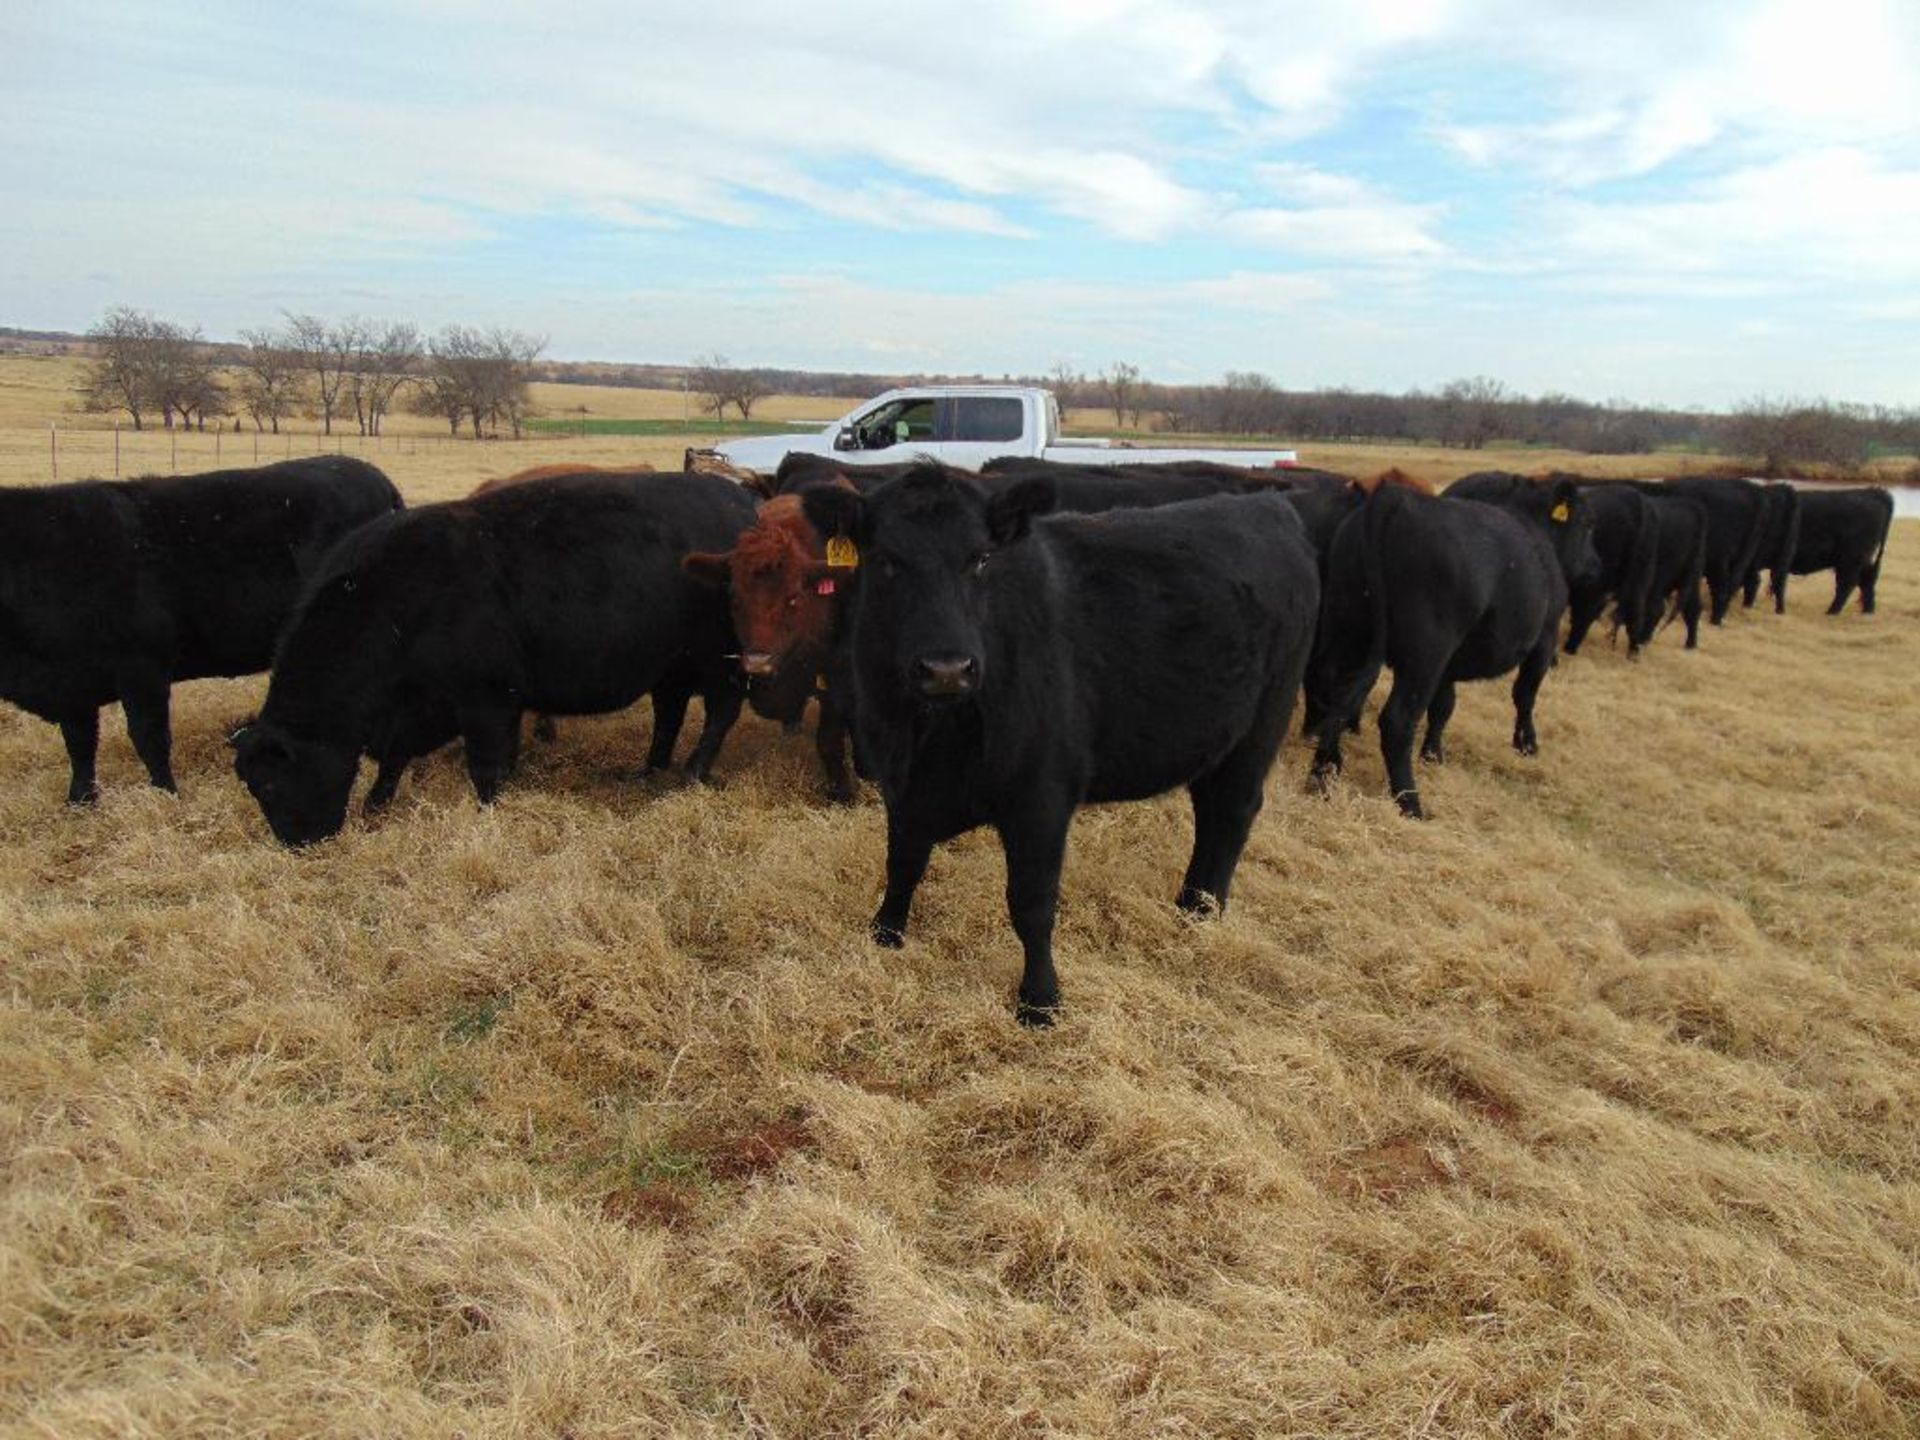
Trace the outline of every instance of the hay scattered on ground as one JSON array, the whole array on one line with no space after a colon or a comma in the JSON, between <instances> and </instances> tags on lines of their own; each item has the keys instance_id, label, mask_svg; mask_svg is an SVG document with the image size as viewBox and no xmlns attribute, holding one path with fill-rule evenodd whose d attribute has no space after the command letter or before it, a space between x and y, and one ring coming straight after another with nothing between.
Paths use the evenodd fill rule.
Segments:
<instances>
[{"instance_id":1,"label":"hay scattered on ground","mask_svg":"<svg viewBox=\"0 0 1920 1440\"><path fill-rule=\"evenodd\" d=\"M228 766L223 727L258 704L263 681L196 682L176 692L178 800L148 790L115 715L106 723L97 813L66 812L64 756L50 726L0 710L0 1430L45 1436L827 1434L1904 1436L1920 1425L1920 757L1920 525L1899 524L1876 617L1825 618L1822 582L1798 583L1791 616L1737 615L1688 656L1670 631L1636 664L1599 641L1548 679L1537 762L1512 754L1504 685L1466 686L1425 826L1394 813L1370 732L1330 802L1303 794L1304 749L1285 752L1224 921L1189 924L1171 906L1191 830L1180 800L1084 812L1074 831L1057 947L1069 1014L1047 1035L1012 1024L1018 949L1003 916L998 845L975 836L937 854L904 953L875 951L862 934L880 886L881 807L824 808L809 741L744 721L709 792L635 782L646 714L566 722L495 809L477 809L453 748L419 766L390 815L300 857L278 850Z\"/></svg>"}]
</instances>

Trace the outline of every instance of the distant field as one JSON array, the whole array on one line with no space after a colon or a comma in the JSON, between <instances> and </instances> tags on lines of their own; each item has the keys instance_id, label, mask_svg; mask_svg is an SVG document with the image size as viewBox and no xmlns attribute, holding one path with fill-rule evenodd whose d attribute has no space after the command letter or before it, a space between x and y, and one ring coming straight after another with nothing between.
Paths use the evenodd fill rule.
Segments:
<instances>
[{"instance_id":1,"label":"distant field","mask_svg":"<svg viewBox=\"0 0 1920 1440\"><path fill-rule=\"evenodd\" d=\"M261 703L263 677L176 687L177 799L145 788L116 713L104 717L99 809L70 813L58 733L0 705L0 1431L37 1437L575 1436L1658 1437L1910 1440L1920 1428L1920 754L1920 522L1899 523L1875 616L1824 617L1825 582L1797 580L1788 616L1738 613L1688 655L1670 630L1634 663L1600 638L1546 680L1538 759L1515 756L1505 684L1463 685L1447 763L1422 776L1433 821L1398 818L1369 725L1330 801L1304 794L1305 750L1283 752L1226 917L1196 925L1171 905L1191 833L1183 797L1084 811L1073 830L1056 946L1069 1011L1047 1035L1012 1023L1019 950L1004 915L1000 848L979 834L937 852L903 952L876 951L863 932L882 884L882 805L823 806L810 741L749 717L729 741L712 791L635 780L647 712L565 721L491 810L475 805L455 746L417 766L389 814L298 856L278 849L231 772L226 730ZM482 444L401 433L365 450L419 503L521 465L566 458L678 460L684 434ZM1304 448L1308 460L1357 470L1394 462L1439 478L1508 454ZM46 423L14 406L0 421L0 481L45 479ZM0 395L59 397L0 363ZM209 463L212 436L182 442L181 469Z\"/></svg>"},{"instance_id":2,"label":"distant field","mask_svg":"<svg viewBox=\"0 0 1920 1440\"><path fill-rule=\"evenodd\" d=\"M445 499L487 479L535 465L573 460L596 464L645 463L678 467L686 447L711 445L722 434L770 433L800 422L825 422L869 397L771 396L757 405L751 427L700 416L696 400L677 391L637 390L618 387L535 385L537 423L524 441L481 441L449 436L444 421L394 414L384 436L368 440L354 434L351 419L323 438L311 420L296 421L283 436L257 435L249 428L218 435L118 428L107 418L77 412L79 361L65 358L0 356L0 484L50 480L56 447L63 478L114 475L125 475L193 470L326 450L364 456L419 494ZM1274 437L1232 437L1236 445L1292 446L1305 463L1360 475L1397 465L1441 484L1476 469L1503 468L1532 472L1555 467L1608 476L1681 474L1715 465L1720 457L1688 450L1629 457L1600 457L1533 447L1493 447L1475 451L1395 444L1315 444ZM1113 435L1110 413L1086 408L1064 416L1070 434ZM1148 432L1137 435L1141 443L1206 443Z\"/></svg>"}]
</instances>

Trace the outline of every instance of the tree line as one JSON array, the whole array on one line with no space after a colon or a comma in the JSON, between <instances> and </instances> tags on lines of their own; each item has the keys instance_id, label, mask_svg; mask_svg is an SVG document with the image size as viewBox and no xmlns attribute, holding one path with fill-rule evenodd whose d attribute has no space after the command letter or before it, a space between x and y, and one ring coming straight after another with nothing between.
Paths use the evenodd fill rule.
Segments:
<instances>
[{"instance_id":1,"label":"tree line","mask_svg":"<svg viewBox=\"0 0 1920 1440\"><path fill-rule=\"evenodd\" d=\"M1284 388L1262 373L1230 371L1219 384L1176 386L1150 383L1134 365L1118 362L1090 377L1062 364L1042 380L1065 405L1109 411L1117 428L1147 428L1176 434L1263 435L1304 441L1429 443L1473 450L1497 444L1535 445L1595 454L1645 454L1657 449L1697 448L1752 460L1758 473L1778 475L1809 466L1855 469L1882 452L1920 452L1920 409L1756 398L1725 412L1660 408L1617 401L1601 404L1562 394L1524 395L1487 376L1454 380L1434 390L1390 394L1335 387L1306 390Z\"/></svg>"},{"instance_id":2,"label":"tree line","mask_svg":"<svg viewBox=\"0 0 1920 1440\"><path fill-rule=\"evenodd\" d=\"M909 383L980 383L983 377L906 375L737 367L716 353L679 366L542 361L545 341L505 329L451 326L429 337L410 325L287 314L277 326L243 332L240 344L209 343L199 331L120 306L88 332L87 409L126 413L134 424L199 425L230 414L277 433L283 420L311 416L331 435L335 421L376 436L395 405L447 421L451 434L522 433L530 380L686 390L718 421L732 409L744 423L767 395L866 396ZM1263 436L1303 441L1435 444L1475 450L1493 444L1526 444L1594 454L1633 454L1688 447L1740 457L1760 473L1777 475L1812 466L1854 470L1882 452L1920 453L1920 409L1757 398L1724 412L1585 400L1559 393L1526 395L1484 375L1396 394L1343 387L1287 388L1259 371L1230 371L1216 384L1171 385L1153 382L1134 364L1119 361L1088 375L1063 362L1042 376L1002 375L1001 382L1047 385L1066 407L1110 411L1116 428L1184 435Z\"/></svg>"},{"instance_id":3,"label":"tree line","mask_svg":"<svg viewBox=\"0 0 1920 1440\"><path fill-rule=\"evenodd\" d=\"M545 340L498 327L449 326L428 337L412 324L286 313L278 325L242 331L239 344L209 342L199 330L128 307L114 307L85 334L91 353L83 373L83 408L93 413L126 414L137 431L153 420L165 427L205 428L208 420L247 419L259 430L279 433L283 421L314 418L326 435L350 421L361 436L378 436L394 407L445 420L454 436L467 427L476 439L508 430L518 439L530 409L528 386Z\"/></svg>"}]
</instances>

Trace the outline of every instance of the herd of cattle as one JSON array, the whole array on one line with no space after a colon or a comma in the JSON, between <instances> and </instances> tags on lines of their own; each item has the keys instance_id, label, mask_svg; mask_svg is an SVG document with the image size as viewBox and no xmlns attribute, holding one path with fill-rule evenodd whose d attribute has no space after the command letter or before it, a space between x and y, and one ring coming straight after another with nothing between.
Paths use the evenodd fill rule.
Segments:
<instances>
[{"instance_id":1,"label":"herd of cattle","mask_svg":"<svg viewBox=\"0 0 1920 1440\"><path fill-rule=\"evenodd\" d=\"M337 456L196 476L0 490L0 697L59 726L71 761L70 803L94 798L99 707L117 700L153 784L172 790L168 689L175 680L272 671L263 709L231 736L236 770L282 843L302 847L341 830L363 755L378 766L366 810L390 802L409 762L459 737L474 790L487 803L516 768L523 717L612 712L650 695L654 722L646 769L669 767L691 697L703 698L703 730L684 768L705 779L743 703L792 727L818 701L817 743L831 798L852 799L852 768L878 785L887 811L885 894L871 927L876 942L898 947L934 844L988 824L1005 847L1008 909L1025 953L1018 1014L1044 1024L1060 1003L1050 944L1068 827L1077 806L1189 789L1196 836L1177 904L1199 914L1223 908L1269 772L1302 694L1316 784L1328 784L1383 666L1393 679L1378 721L1391 791L1407 815L1424 815L1412 754L1440 762L1457 682L1513 674L1514 747L1535 753L1534 699L1560 645L1573 654L1607 607L1635 653L1677 616L1694 647L1704 604L1713 623L1766 582L1783 610L1790 575L1833 570L1835 614L1856 590L1869 613L1894 507L1884 489L1813 490L1727 478L1614 483L1484 472L1440 494L1396 470L1364 482L1320 470L1250 470L1212 463L1106 468L1012 459L972 476L925 461L863 468L796 454L773 477L723 473L692 453L683 473L556 467L490 483L465 500L411 507L373 466Z\"/></svg>"}]
</instances>

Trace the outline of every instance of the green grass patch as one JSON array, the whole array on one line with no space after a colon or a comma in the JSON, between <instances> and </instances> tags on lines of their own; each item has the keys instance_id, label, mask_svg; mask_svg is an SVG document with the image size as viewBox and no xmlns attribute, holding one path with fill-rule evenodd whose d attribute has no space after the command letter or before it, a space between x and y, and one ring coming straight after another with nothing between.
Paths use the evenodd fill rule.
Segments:
<instances>
[{"instance_id":1,"label":"green grass patch","mask_svg":"<svg viewBox=\"0 0 1920 1440\"><path fill-rule=\"evenodd\" d=\"M808 426L782 422L741 422L736 420L718 421L707 418L681 420L671 419L588 419L551 418L526 421L526 428L534 434L594 437L650 437L684 435L726 437L776 434L808 430Z\"/></svg>"}]
</instances>

